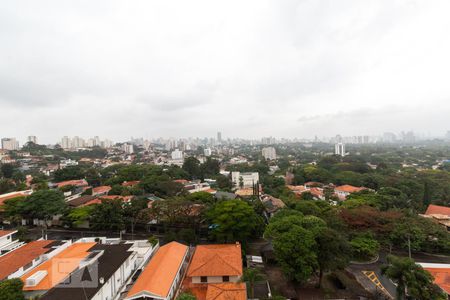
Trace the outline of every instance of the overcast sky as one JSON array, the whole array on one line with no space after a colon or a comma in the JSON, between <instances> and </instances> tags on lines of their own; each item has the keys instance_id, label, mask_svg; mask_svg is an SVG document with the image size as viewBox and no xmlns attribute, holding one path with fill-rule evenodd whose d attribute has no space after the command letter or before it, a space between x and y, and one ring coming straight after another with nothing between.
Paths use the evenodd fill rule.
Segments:
<instances>
[{"instance_id":1,"label":"overcast sky","mask_svg":"<svg viewBox=\"0 0 450 300\"><path fill-rule=\"evenodd\" d=\"M57 142L64 135L89 137L97 135L119 141L131 136L148 138L165 137L213 136L220 130L225 138L236 136L249 138L265 136L292 137L374 134L412 130L422 134L443 135L450 127L450 0L399 1L290 0L220 1L105 1L30 1L1 1L0 11L0 136L14 136L23 142L28 135L37 135L41 143Z\"/></svg>"}]
</instances>

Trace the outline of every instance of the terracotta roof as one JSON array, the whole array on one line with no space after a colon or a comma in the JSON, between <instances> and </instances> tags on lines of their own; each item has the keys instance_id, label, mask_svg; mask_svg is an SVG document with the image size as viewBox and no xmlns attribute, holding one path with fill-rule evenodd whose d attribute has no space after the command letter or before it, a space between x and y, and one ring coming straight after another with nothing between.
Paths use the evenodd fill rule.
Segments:
<instances>
[{"instance_id":1,"label":"terracotta roof","mask_svg":"<svg viewBox=\"0 0 450 300\"><path fill-rule=\"evenodd\" d=\"M351 193L358 192L365 189L364 187L357 187L350 185L343 185L336 187L335 190L344 192Z\"/></svg>"},{"instance_id":2,"label":"terracotta roof","mask_svg":"<svg viewBox=\"0 0 450 300\"><path fill-rule=\"evenodd\" d=\"M88 184L86 180L84 179L81 179L77 180L70 180L57 183L56 184L57 187L59 188L70 185L77 186L87 186Z\"/></svg>"},{"instance_id":3,"label":"terracotta roof","mask_svg":"<svg viewBox=\"0 0 450 300\"><path fill-rule=\"evenodd\" d=\"M24 286L23 290L27 291L40 290L49 290L66 278L69 274L78 268L79 264L85 257L89 255L89 249L97 244L92 242L93 243L75 243L70 246L49 260L36 267L30 272L22 276L21 278L25 283L25 280L39 271L46 271L47 275L35 286L29 286L31 287ZM58 265L58 268L54 267Z\"/></svg>"},{"instance_id":4,"label":"terracotta roof","mask_svg":"<svg viewBox=\"0 0 450 300\"><path fill-rule=\"evenodd\" d=\"M175 182L183 184L189 183L189 181L184 179L178 179L176 180L172 180Z\"/></svg>"},{"instance_id":5,"label":"terracotta roof","mask_svg":"<svg viewBox=\"0 0 450 300\"><path fill-rule=\"evenodd\" d=\"M423 268L426 270L431 273L435 280L434 281L436 285L437 285L442 289L448 294L450 294L450 268Z\"/></svg>"},{"instance_id":6,"label":"terracotta roof","mask_svg":"<svg viewBox=\"0 0 450 300\"><path fill-rule=\"evenodd\" d=\"M206 296L206 300L247 300L247 294L246 287L245 283L219 283L217 284L208 284L207 292Z\"/></svg>"},{"instance_id":7,"label":"terracotta roof","mask_svg":"<svg viewBox=\"0 0 450 300\"><path fill-rule=\"evenodd\" d=\"M113 200L118 199L122 201L123 202L129 202L135 196L129 196L111 195L106 195L102 196L98 196L91 200L81 205L81 206L85 206L102 203L102 200Z\"/></svg>"},{"instance_id":8,"label":"terracotta roof","mask_svg":"<svg viewBox=\"0 0 450 300\"><path fill-rule=\"evenodd\" d=\"M441 206L430 204L427 209L425 213L427 215L445 215L450 216L450 207Z\"/></svg>"},{"instance_id":9,"label":"terracotta roof","mask_svg":"<svg viewBox=\"0 0 450 300\"><path fill-rule=\"evenodd\" d=\"M241 245L237 243L235 244L201 245L197 246L187 273L189 277L198 276L241 276L243 272L242 269L242 262Z\"/></svg>"},{"instance_id":10,"label":"terracotta roof","mask_svg":"<svg viewBox=\"0 0 450 300\"><path fill-rule=\"evenodd\" d=\"M208 193L215 194L217 191L214 189L210 188L204 191Z\"/></svg>"},{"instance_id":11,"label":"terracotta roof","mask_svg":"<svg viewBox=\"0 0 450 300\"><path fill-rule=\"evenodd\" d=\"M10 234L16 231L14 230L0 230L0 237L2 237Z\"/></svg>"},{"instance_id":12,"label":"terracotta roof","mask_svg":"<svg viewBox=\"0 0 450 300\"><path fill-rule=\"evenodd\" d=\"M0 257L0 280L2 280L19 269L50 250L49 245L54 242L51 240L40 240L38 241L33 241L13 251L9 252L5 255Z\"/></svg>"},{"instance_id":13,"label":"terracotta roof","mask_svg":"<svg viewBox=\"0 0 450 300\"><path fill-rule=\"evenodd\" d=\"M243 189L239 189L235 191L235 194L239 196L251 196L255 193L254 192L253 188L241 188Z\"/></svg>"},{"instance_id":14,"label":"terracotta roof","mask_svg":"<svg viewBox=\"0 0 450 300\"><path fill-rule=\"evenodd\" d=\"M290 185L285 186L290 190L300 192L301 192L308 190L304 187L306 186L300 185L296 186Z\"/></svg>"},{"instance_id":15,"label":"terracotta roof","mask_svg":"<svg viewBox=\"0 0 450 300\"><path fill-rule=\"evenodd\" d=\"M176 242L172 242L160 247L151 259L127 295L126 299L136 299L145 295L156 295L163 298L167 297L180 268L184 261L185 256L188 250L188 247L182 244Z\"/></svg>"},{"instance_id":16,"label":"terracotta roof","mask_svg":"<svg viewBox=\"0 0 450 300\"><path fill-rule=\"evenodd\" d=\"M101 186L93 188L92 193L93 191L93 195L95 194L106 193L110 191L112 189L111 186Z\"/></svg>"},{"instance_id":17,"label":"terracotta roof","mask_svg":"<svg viewBox=\"0 0 450 300\"><path fill-rule=\"evenodd\" d=\"M27 196L31 194L33 192L30 190L26 190L24 191L20 191L12 192L0 195L0 206L2 206L6 200L22 196Z\"/></svg>"},{"instance_id":18,"label":"terracotta roof","mask_svg":"<svg viewBox=\"0 0 450 300\"><path fill-rule=\"evenodd\" d=\"M122 186L127 186L125 187L132 186L136 185L140 183L140 181L126 181L122 183Z\"/></svg>"}]
</instances>

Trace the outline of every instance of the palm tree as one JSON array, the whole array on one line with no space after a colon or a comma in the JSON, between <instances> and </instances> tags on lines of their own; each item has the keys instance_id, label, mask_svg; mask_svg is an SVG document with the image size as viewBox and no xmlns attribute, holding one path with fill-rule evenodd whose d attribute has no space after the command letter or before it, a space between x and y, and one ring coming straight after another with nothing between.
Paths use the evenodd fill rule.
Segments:
<instances>
[{"instance_id":1,"label":"palm tree","mask_svg":"<svg viewBox=\"0 0 450 300\"><path fill-rule=\"evenodd\" d=\"M398 257L390 255L387 258L389 265L382 267L382 273L392 280L397 283L397 299L406 299L407 295L408 295L416 299L447 299L433 282L433 278L431 274L418 265L411 259L407 257Z\"/></svg>"},{"instance_id":2,"label":"palm tree","mask_svg":"<svg viewBox=\"0 0 450 300\"><path fill-rule=\"evenodd\" d=\"M411 277L411 273L413 269L413 265L415 265L414 261L408 258L403 258L389 255L387 258L389 265L381 267L382 273L392 280L397 284L396 293L397 299L406 299L407 287L407 278Z\"/></svg>"},{"instance_id":3,"label":"palm tree","mask_svg":"<svg viewBox=\"0 0 450 300\"><path fill-rule=\"evenodd\" d=\"M246 282L249 284L250 290L250 295L253 300L254 296L254 284L257 282L264 280L265 278L259 269L252 268L248 268L244 270L243 275L241 279L242 282Z\"/></svg>"}]
</instances>

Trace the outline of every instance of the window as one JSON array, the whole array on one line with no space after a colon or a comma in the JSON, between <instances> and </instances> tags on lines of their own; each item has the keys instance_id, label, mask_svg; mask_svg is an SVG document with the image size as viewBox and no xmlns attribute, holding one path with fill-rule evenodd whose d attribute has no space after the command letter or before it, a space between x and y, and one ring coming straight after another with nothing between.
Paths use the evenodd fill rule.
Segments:
<instances>
[{"instance_id":1,"label":"window","mask_svg":"<svg viewBox=\"0 0 450 300\"><path fill-rule=\"evenodd\" d=\"M207 283L207 277L205 276L201 276L200 279L201 283Z\"/></svg>"},{"instance_id":2,"label":"window","mask_svg":"<svg viewBox=\"0 0 450 300\"><path fill-rule=\"evenodd\" d=\"M229 282L230 279L229 276L223 276L222 278L223 282Z\"/></svg>"}]
</instances>

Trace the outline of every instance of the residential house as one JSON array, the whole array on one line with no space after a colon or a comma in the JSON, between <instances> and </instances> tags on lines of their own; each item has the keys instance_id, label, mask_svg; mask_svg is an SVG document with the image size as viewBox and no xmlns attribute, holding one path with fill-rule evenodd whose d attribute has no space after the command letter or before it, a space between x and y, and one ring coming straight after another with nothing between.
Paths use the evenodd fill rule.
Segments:
<instances>
[{"instance_id":1,"label":"residential house","mask_svg":"<svg viewBox=\"0 0 450 300\"><path fill-rule=\"evenodd\" d=\"M23 245L24 243L16 239L17 230L0 230L0 257L13 250Z\"/></svg>"},{"instance_id":2,"label":"residential house","mask_svg":"<svg viewBox=\"0 0 450 300\"><path fill-rule=\"evenodd\" d=\"M366 189L365 187L357 187L350 185L343 185L335 187L334 191L338 198L342 201L346 199L350 194L357 192L359 192Z\"/></svg>"},{"instance_id":3,"label":"residential house","mask_svg":"<svg viewBox=\"0 0 450 300\"><path fill-rule=\"evenodd\" d=\"M43 263L21 278L25 282L24 291L27 297L41 296L43 300L57 300L61 299L72 300L80 299L107 300L116 299L120 291L124 289L133 272L143 264L157 248L146 241L122 241L118 239L109 239L102 237L95 238L82 238L49 260Z\"/></svg>"},{"instance_id":4,"label":"residential house","mask_svg":"<svg viewBox=\"0 0 450 300\"><path fill-rule=\"evenodd\" d=\"M265 209L265 213L267 217L267 218L271 218L277 211L285 207L286 206L284 202L280 199L279 199L267 194L260 196L260 201L261 201Z\"/></svg>"},{"instance_id":5,"label":"residential house","mask_svg":"<svg viewBox=\"0 0 450 300\"><path fill-rule=\"evenodd\" d=\"M183 285L183 289L191 292L196 296L198 300L217 299L212 296L220 294L224 297L231 292L236 298L229 299L246 299L246 290L239 281L243 274L241 245L238 243L234 244L199 245L197 245Z\"/></svg>"},{"instance_id":6,"label":"residential house","mask_svg":"<svg viewBox=\"0 0 450 300\"><path fill-rule=\"evenodd\" d=\"M420 215L420 216L432 219L434 220L443 226L449 231L450 231L450 207L441 206L437 205L430 204L427 209L425 213L425 214Z\"/></svg>"},{"instance_id":7,"label":"residential house","mask_svg":"<svg viewBox=\"0 0 450 300\"><path fill-rule=\"evenodd\" d=\"M95 196L103 196L108 194L108 192L113 188L110 186L99 186L92 189L92 195Z\"/></svg>"},{"instance_id":8,"label":"residential house","mask_svg":"<svg viewBox=\"0 0 450 300\"><path fill-rule=\"evenodd\" d=\"M235 171L237 172L231 172L232 177L231 180L234 188L251 188L256 184L258 184L259 180L259 173L257 172L241 172Z\"/></svg>"},{"instance_id":9,"label":"residential house","mask_svg":"<svg viewBox=\"0 0 450 300\"><path fill-rule=\"evenodd\" d=\"M72 242L68 241L39 240L36 240L26 244L0 257L0 281L6 279L16 278L20 277L40 264L54 256L69 246Z\"/></svg>"},{"instance_id":10,"label":"residential house","mask_svg":"<svg viewBox=\"0 0 450 300\"><path fill-rule=\"evenodd\" d=\"M176 295L185 270L186 269L189 249L187 246L176 242L171 242L159 248L129 291L124 300L129 300L136 299L140 300L149 299L169 300L174 299Z\"/></svg>"}]
</instances>

